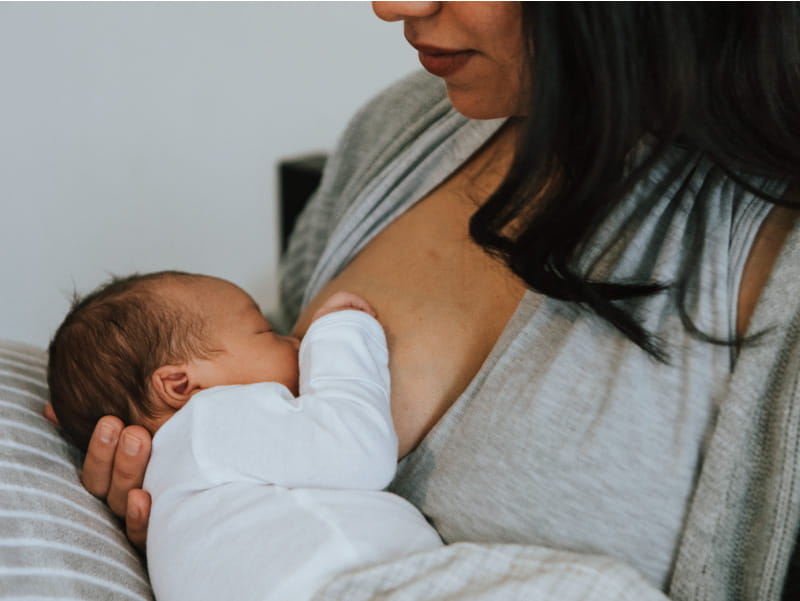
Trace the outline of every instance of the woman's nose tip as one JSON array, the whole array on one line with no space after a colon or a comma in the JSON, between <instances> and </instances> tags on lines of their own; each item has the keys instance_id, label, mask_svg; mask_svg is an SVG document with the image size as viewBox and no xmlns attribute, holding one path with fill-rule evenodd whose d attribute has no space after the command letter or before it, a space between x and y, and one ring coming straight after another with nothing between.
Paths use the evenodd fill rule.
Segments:
<instances>
[{"instance_id":1,"label":"woman's nose tip","mask_svg":"<svg viewBox=\"0 0 800 601\"><path fill-rule=\"evenodd\" d=\"M382 1L374 1L372 5L374 13L381 19L387 21L396 21L408 18L417 18L429 16L434 14L439 10L441 2L432 2L414 1L404 2Z\"/></svg>"}]
</instances>

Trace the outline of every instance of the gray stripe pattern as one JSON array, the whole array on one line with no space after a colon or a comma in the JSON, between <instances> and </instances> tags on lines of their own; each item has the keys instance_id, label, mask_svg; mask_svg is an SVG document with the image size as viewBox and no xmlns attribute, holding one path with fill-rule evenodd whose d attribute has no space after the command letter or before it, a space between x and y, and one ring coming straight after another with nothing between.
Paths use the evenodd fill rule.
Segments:
<instances>
[{"instance_id":1,"label":"gray stripe pattern","mask_svg":"<svg viewBox=\"0 0 800 601\"><path fill-rule=\"evenodd\" d=\"M42 411L48 398L45 376L46 356L42 350L13 342L0 342L0 600L67 599L94 601L149 601L153 599L146 573L141 561L126 539L118 522L104 504L85 491L78 478L83 456L61 438L56 428L43 418Z\"/></svg>"}]
</instances>

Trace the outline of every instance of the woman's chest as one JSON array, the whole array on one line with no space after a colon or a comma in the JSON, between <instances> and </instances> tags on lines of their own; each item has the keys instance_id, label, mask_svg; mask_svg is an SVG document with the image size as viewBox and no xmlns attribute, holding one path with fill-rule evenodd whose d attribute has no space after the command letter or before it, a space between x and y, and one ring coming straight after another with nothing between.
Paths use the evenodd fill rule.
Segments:
<instances>
[{"instance_id":1,"label":"woman's chest","mask_svg":"<svg viewBox=\"0 0 800 601\"><path fill-rule=\"evenodd\" d=\"M676 358L678 365L692 365L690 372L656 363L611 328L574 307L529 292L524 299L487 364L465 394L401 467L391 489L419 507L448 543L470 541L539 545L621 557L660 587L666 583L699 466L701 449L717 404L727 391L728 359L726 351L701 342L687 344ZM683 326L674 322L671 331Z\"/></svg>"},{"instance_id":2,"label":"woman's chest","mask_svg":"<svg viewBox=\"0 0 800 601\"><path fill-rule=\"evenodd\" d=\"M490 257L468 237L468 220L475 208L475 204L444 186L419 203L388 226L367 244L339 275L327 284L305 311L304 316L312 314L318 304L336 290L346 290L363 296L373 305L386 332L389 346L392 383L392 406L402 454L413 448L466 388L491 350L517 306L525 288L500 262ZM302 332L305 328L302 316L298 328Z\"/></svg>"}]
</instances>

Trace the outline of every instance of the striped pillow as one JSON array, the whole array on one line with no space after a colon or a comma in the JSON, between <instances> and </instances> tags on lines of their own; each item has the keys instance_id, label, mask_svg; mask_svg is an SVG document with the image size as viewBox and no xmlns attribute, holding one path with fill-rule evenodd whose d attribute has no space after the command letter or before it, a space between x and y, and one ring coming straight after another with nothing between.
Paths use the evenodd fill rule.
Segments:
<instances>
[{"instance_id":1,"label":"striped pillow","mask_svg":"<svg viewBox=\"0 0 800 601\"><path fill-rule=\"evenodd\" d=\"M56 429L41 416L48 394L45 378L46 355L42 350L16 343L0 342L0 599L57 599L150 601L153 597L142 563L127 541L118 522L104 504L85 491L79 481L80 453L62 440Z\"/></svg>"}]
</instances>

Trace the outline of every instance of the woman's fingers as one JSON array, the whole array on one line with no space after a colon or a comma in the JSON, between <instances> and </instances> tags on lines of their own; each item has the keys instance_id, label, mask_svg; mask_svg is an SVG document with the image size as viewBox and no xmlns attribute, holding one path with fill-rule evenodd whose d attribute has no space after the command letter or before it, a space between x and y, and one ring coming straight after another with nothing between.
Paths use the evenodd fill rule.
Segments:
<instances>
[{"instance_id":1,"label":"woman's fingers","mask_svg":"<svg viewBox=\"0 0 800 601\"><path fill-rule=\"evenodd\" d=\"M128 494L127 501L127 509L125 518L127 536L133 545L142 553L144 553L146 544L147 532L151 503L151 498L148 492L141 489L131 489Z\"/></svg>"},{"instance_id":2,"label":"woman's fingers","mask_svg":"<svg viewBox=\"0 0 800 601\"><path fill-rule=\"evenodd\" d=\"M129 491L141 488L151 449L151 438L149 432L141 426L127 426L121 433L114 457L110 484L106 498L107 503L116 515L123 517L127 515L127 504Z\"/></svg>"},{"instance_id":3,"label":"woman's fingers","mask_svg":"<svg viewBox=\"0 0 800 601\"><path fill-rule=\"evenodd\" d=\"M59 422L52 405L50 402L47 402L43 411L43 416L54 425L58 426Z\"/></svg>"},{"instance_id":4,"label":"woman's fingers","mask_svg":"<svg viewBox=\"0 0 800 601\"><path fill-rule=\"evenodd\" d=\"M88 446L87 452L84 462L81 478L84 487L92 494L102 499L107 497L111 483L115 456L119 439L124 427L123 422L114 416L105 416L99 420L94 430Z\"/></svg>"},{"instance_id":5,"label":"woman's fingers","mask_svg":"<svg viewBox=\"0 0 800 601\"><path fill-rule=\"evenodd\" d=\"M151 437L148 431L140 426L131 426L125 427L122 421L112 416L105 416L98 421L88 447L81 478L84 485L89 492L106 501L113 512L126 521L126 532L133 545L143 553L145 547L151 500L150 495L141 488L151 449Z\"/></svg>"}]
</instances>

